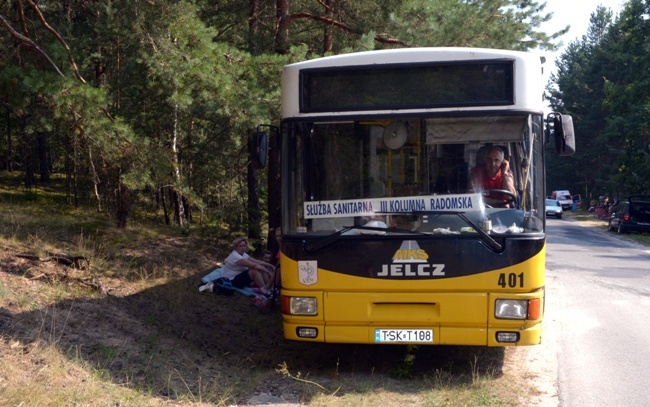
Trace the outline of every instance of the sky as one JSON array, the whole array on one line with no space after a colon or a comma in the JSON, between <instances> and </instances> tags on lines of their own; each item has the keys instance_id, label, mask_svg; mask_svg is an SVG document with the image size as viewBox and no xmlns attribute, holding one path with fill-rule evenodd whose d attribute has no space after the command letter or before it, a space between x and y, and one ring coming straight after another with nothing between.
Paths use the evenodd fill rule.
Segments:
<instances>
[{"instance_id":1,"label":"sky","mask_svg":"<svg viewBox=\"0 0 650 407\"><path fill-rule=\"evenodd\" d=\"M571 25L570 31L561 38L563 44L559 51L553 53L545 52L548 66L545 70L546 80L551 71L554 71L554 61L562 52L563 48L573 41L580 38L586 34L588 28L591 15L599 5L601 5L612 10L615 17L627 1L625 0L546 0L547 5L544 12L552 12L553 16L550 21L543 24L540 28L549 34L556 32L563 28L567 25Z\"/></svg>"}]
</instances>

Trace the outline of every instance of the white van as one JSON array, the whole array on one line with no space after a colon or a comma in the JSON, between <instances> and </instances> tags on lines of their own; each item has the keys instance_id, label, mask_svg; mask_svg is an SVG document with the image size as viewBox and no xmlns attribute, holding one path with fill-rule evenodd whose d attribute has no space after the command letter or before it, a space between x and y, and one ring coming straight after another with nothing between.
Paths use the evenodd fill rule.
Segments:
<instances>
[{"instance_id":1,"label":"white van","mask_svg":"<svg viewBox=\"0 0 650 407\"><path fill-rule=\"evenodd\" d=\"M558 191L553 191L551 195L551 199L553 199L557 200L560 204L563 210L566 210L571 208L573 203L572 196L569 191L570 190L556 190Z\"/></svg>"}]
</instances>

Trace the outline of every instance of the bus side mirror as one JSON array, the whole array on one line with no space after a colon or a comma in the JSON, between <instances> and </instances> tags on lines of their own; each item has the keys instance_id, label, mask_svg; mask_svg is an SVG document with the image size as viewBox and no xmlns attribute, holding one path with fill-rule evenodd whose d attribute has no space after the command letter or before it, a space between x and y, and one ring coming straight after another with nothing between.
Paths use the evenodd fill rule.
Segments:
<instances>
[{"instance_id":1,"label":"bus side mirror","mask_svg":"<svg viewBox=\"0 0 650 407\"><path fill-rule=\"evenodd\" d=\"M252 144L253 142L251 153L252 157L251 158L257 167L258 168L262 168L266 167L268 158L269 142L269 137L268 133L261 130L261 129L268 126L270 134L277 134L279 138L280 128L275 126L263 124L258 124L256 131L253 135Z\"/></svg>"},{"instance_id":2,"label":"bus side mirror","mask_svg":"<svg viewBox=\"0 0 650 407\"><path fill-rule=\"evenodd\" d=\"M253 135L253 139L252 142L254 143L252 151L255 151L255 156L251 158L255 163L258 168L263 168L267 165L268 151L268 134L265 132L257 130Z\"/></svg>"},{"instance_id":3,"label":"bus side mirror","mask_svg":"<svg viewBox=\"0 0 650 407\"><path fill-rule=\"evenodd\" d=\"M559 156L570 156L575 154L575 138L572 117L568 115L563 115L559 113L551 113L547 116L546 139L546 143L550 142L551 138L554 138L556 151Z\"/></svg>"}]
</instances>

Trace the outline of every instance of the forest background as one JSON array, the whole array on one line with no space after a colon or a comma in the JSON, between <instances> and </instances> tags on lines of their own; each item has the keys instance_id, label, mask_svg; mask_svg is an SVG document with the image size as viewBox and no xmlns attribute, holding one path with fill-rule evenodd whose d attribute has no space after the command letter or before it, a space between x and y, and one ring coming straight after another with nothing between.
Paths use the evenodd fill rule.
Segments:
<instances>
[{"instance_id":1,"label":"forest background","mask_svg":"<svg viewBox=\"0 0 650 407\"><path fill-rule=\"evenodd\" d=\"M456 0L429 1L425 0L357 2L339 0L115 1L65 1L3 0L0 9L0 170L24 172L23 185L28 189L37 184L47 185L53 173L64 176L70 205L91 204L124 228L130 219L146 217L187 228L191 224L210 224L246 232L255 241L264 238L261 225L278 226L280 213L277 138L271 134L269 171L259 171L249 158L248 140L258 124L279 124L280 93L279 74L284 64L332 54L399 47L434 46L488 47L529 51L555 50L568 27L554 33L541 32L539 26L553 17L543 1L513 0L460 1ZM552 109L574 116L578 153L572 159L557 161L549 154L548 189L567 188L585 195L647 192L650 178L648 130L648 35L649 1L630 0L615 20L610 10L600 7L592 16L588 34L568 45L548 86L546 95Z\"/></svg>"},{"instance_id":2,"label":"forest background","mask_svg":"<svg viewBox=\"0 0 650 407\"><path fill-rule=\"evenodd\" d=\"M575 129L577 149L576 155L567 160L559 160L552 154L547 154L547 186L549 190L568 189L573 193L581 193L584 200L597 201L599 197L609 197L611 201L623 199L632 194L650 193L650 140L648 136L650 105L650 42L650 1L631 0L624 3L619 14L615 16L610 9L598 7L591 17L587 33L578 40L569 43L556 62L557 73L552 76L547 88L547 98L552 109L572 115Z\"/></svg>"}]
</instances>

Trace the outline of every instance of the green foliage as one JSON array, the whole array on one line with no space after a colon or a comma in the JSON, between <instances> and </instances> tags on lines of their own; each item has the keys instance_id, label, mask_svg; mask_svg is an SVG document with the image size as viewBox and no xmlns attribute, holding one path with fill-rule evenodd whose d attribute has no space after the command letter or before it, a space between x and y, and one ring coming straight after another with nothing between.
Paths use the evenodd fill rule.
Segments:
<instances>
[{"instance_id":1,"label":"green foliage","mask_svg":"<svg viewBox=\"0 0 650 407\"><path fill-rule=\"evenodd\" d=\"M396 378L402 378L400 379L409 378L412 374L415 361L416 354L420 347L416 345L406 345L405 350L405 354L400 364L396 366L392 374Z\"/></svg>"},{"instance_id":2,"label":"green foliage","mask_svg":"<svg viewBox=\"0 0 650 407\"><path fill-rule=\"evenodd\" d=\"M561 167L551 157L549 168L549 186L567 187L586 196L617 195L621 198L632 193L648 192L650 188L650 141L648 134L650 91L650 75L647 70L650 34L650 29L647 24L650 5L647 1L631 0L613 23L611 11L600 6L592 16L588 33L579 41L571 44L560 58L557 73L548 89L552 107L572 115L574 120L578 150L570 165Z\"/></svg>"},{"instance_id":3,"label":"green foliage","mask_svg":"<svg viewBox=\"0 0 650 407\"><path fill-rule=\"evenodd\" d=\"M551 35L538 31L541 24L549 20L553 14L544 12L545 4L531 1L493 0L477 2L449 0L431 2L427 0L404 0L399 11L390 15L390 31L396 33L396 36L412 46L452 46L497 48L518 50L543 49L556 49L552 41L568 31L568 27Z\"/></svg>"},{"instance_id":4,"label":"green foliage","mask_svg":"<svg viewBox=\"0 0 650 407\"><path fill-rule=\"evenodd\" d=\"M23 169L26 185L49 181L49 173L65 174L67 203L93 202L124 227L128 218L148 212L164 221L181 223L179 201L187 207L185 215L190 222L219 222L224 228L247 230L247 139L258 124L278 124L280 120L280 74L282 66L316 56L397 46L479 46L515 49L554 48L553 40L565 31L549 34L538 31L541 23L551 18L540 1L491 0L482 2L451 0L434 2L417 0L363 2L286 0L289 11L286 43L280 43L277 2L183 0L172 2L115 0L100 2L63 2L44 0L37 4L52 31L42 24L36 10L24 3L25 31L13 2L0 3L0 13L15 32L24 34L33 44L26 47L7 27L0 28L0 146L0 169ZM260 170L260 197L267 199L267 174Z\"/></svg>"}]
</instances>

